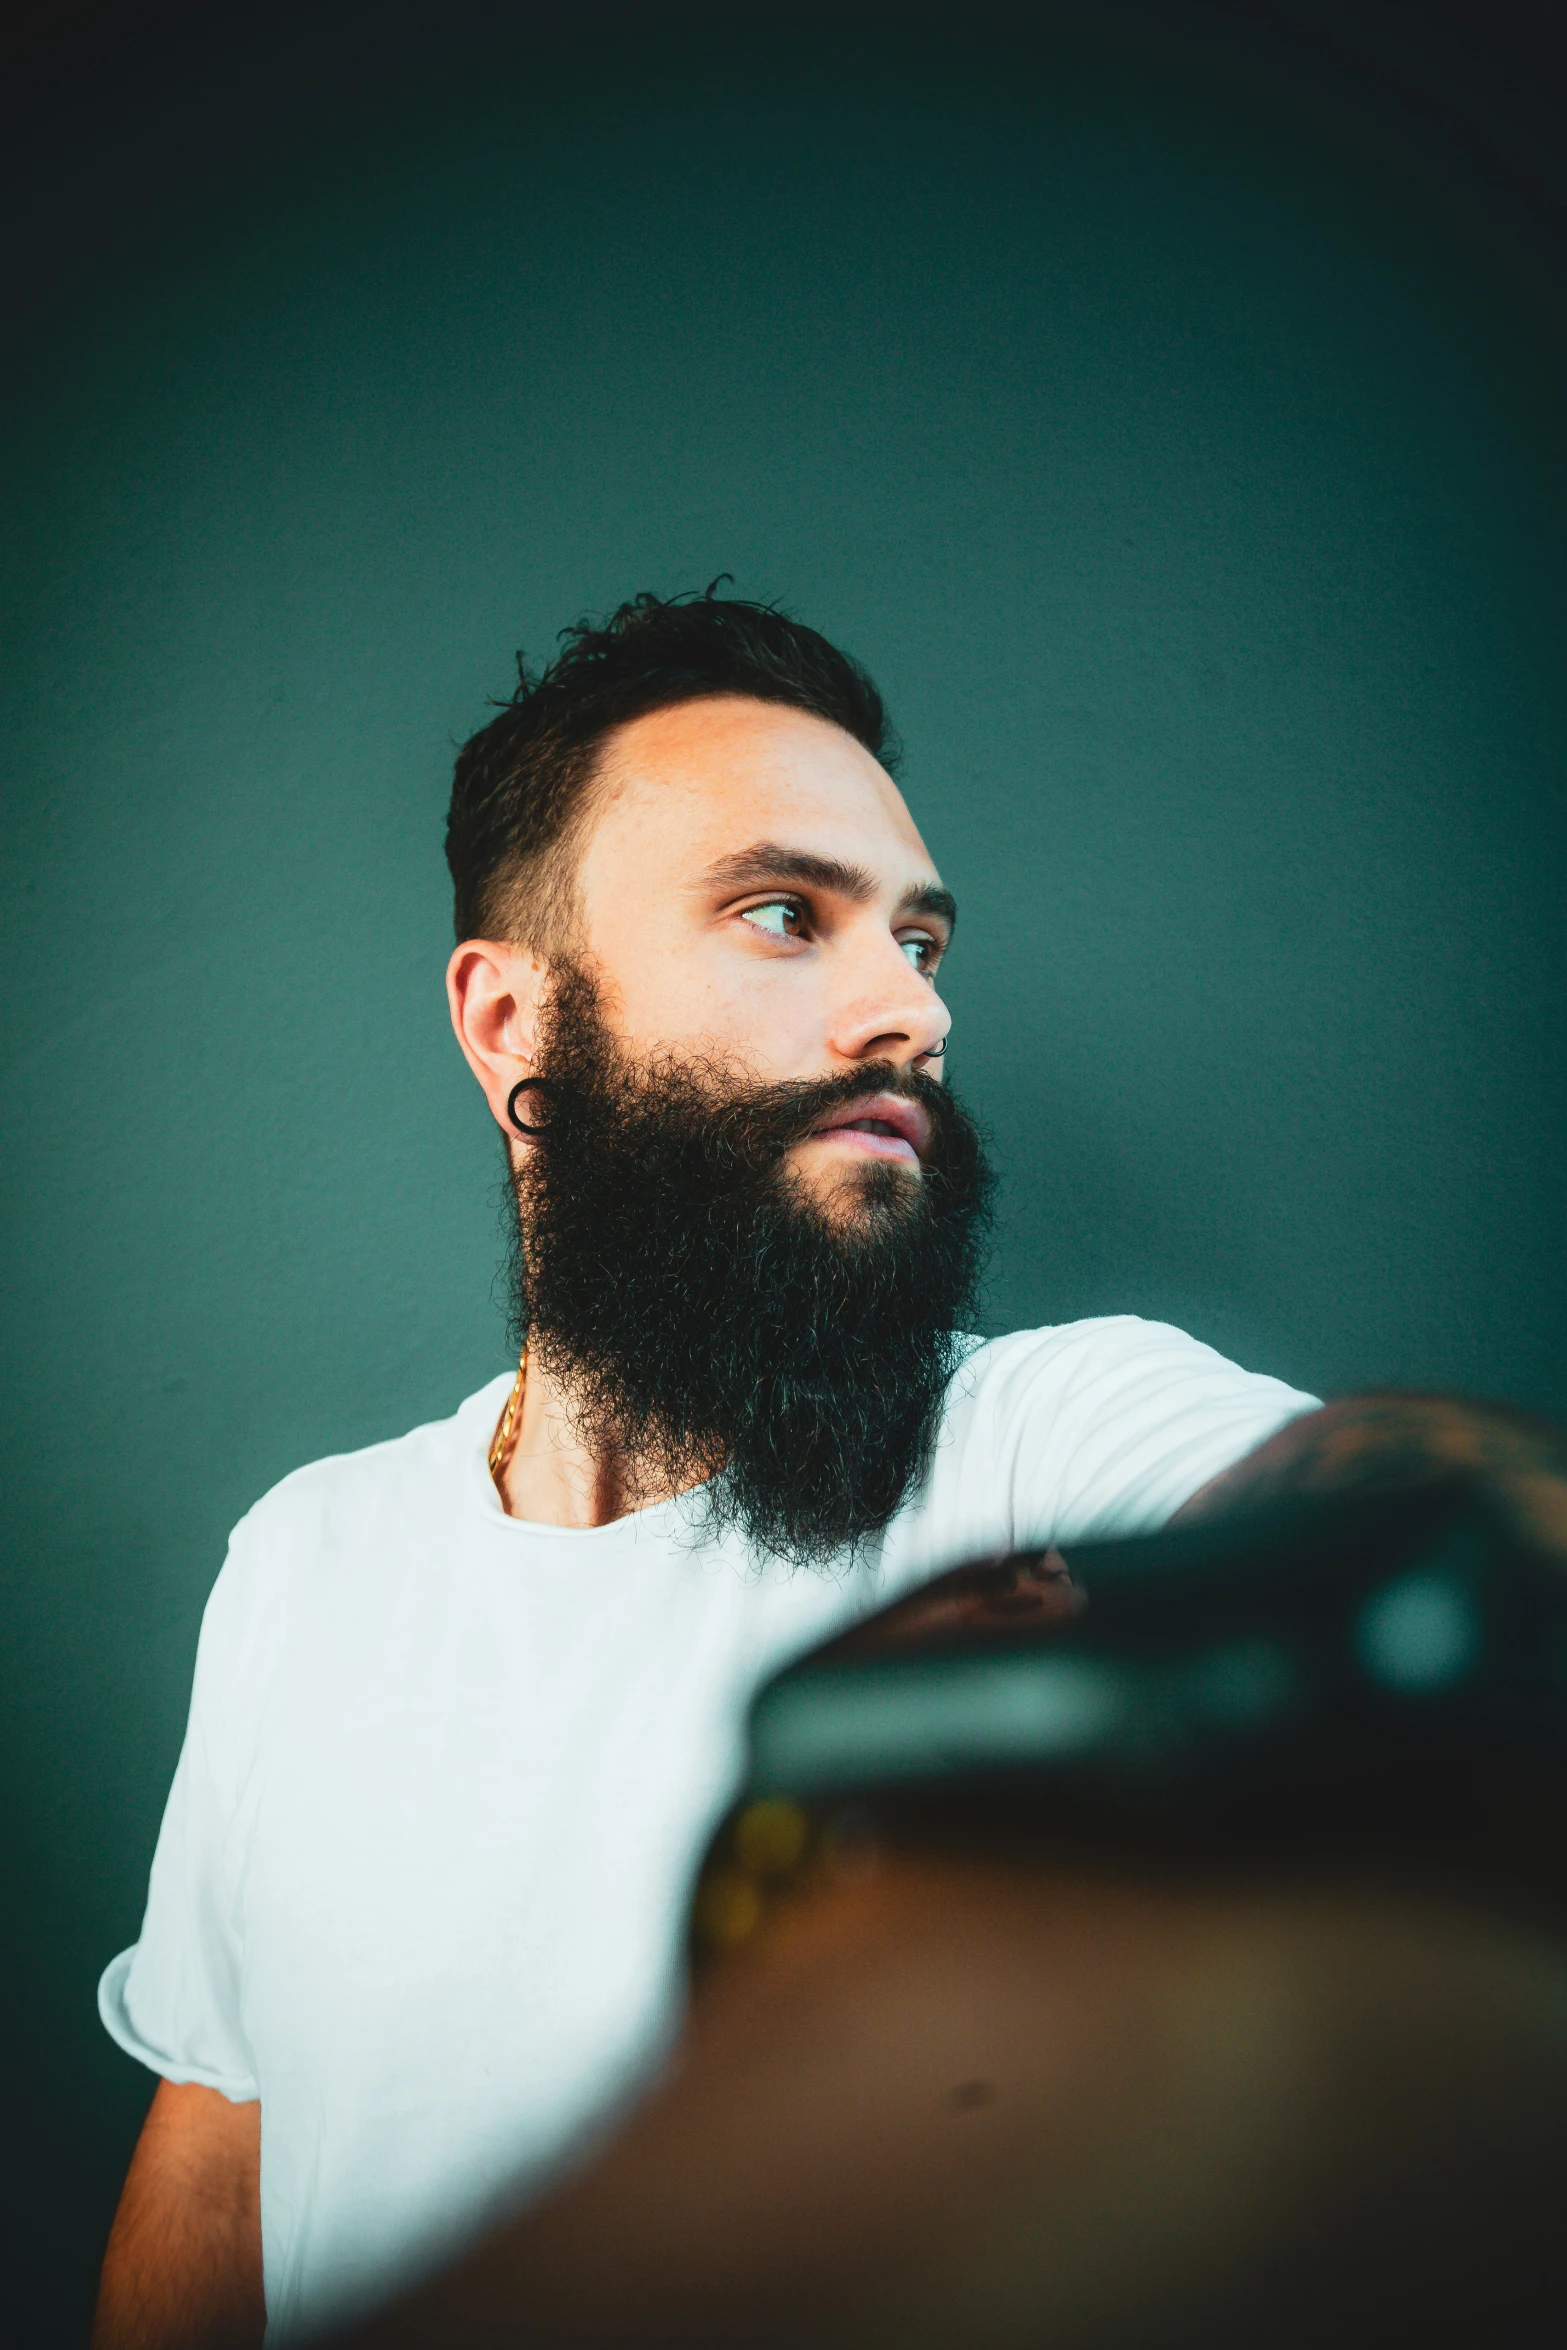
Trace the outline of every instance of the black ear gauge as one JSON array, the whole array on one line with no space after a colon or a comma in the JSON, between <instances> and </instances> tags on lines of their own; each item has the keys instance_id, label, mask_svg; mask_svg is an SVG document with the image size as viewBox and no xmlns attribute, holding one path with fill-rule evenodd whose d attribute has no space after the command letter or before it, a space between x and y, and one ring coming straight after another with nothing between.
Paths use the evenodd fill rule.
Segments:
<instances>
[{"instance_id":1,"label":"black ear gauge","mask_svg":"<svg viewBox=\"0 0 1567 2350\"><path fill-rule=\"evenodd\" d=\"M512 1088L507 1099L507 1117L513 1129L520 1137L533 1141L545 1140L549 1126L529 1125L518 1116L517 1106L519 1097L535 1090L549 1091L549 1080L535 1076L521 1079Z\"/></svg>"}]
</instances>

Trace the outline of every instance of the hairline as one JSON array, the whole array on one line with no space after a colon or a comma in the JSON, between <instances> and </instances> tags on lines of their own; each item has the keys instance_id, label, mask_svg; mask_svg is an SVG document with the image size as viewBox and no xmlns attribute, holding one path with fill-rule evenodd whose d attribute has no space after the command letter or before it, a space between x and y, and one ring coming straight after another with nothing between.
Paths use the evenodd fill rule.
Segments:
<instances>
[{"instance_id":1,"label":"hairline","mask_svg":"<svg viewBox=\"0 0 1567 2350\"><path fill-rule=\"evenodd\" d=\"M526 863L515 865L500 883L496 894L506 919L492 930L509 945L537 952L551 963L572 957L582 949L581 903L577 885L588 835L624 787L604 771L615 738L650 717L703 702L730 700L789 711L828 727L862 749L898 788L889 768L852 730L831 717L789 697L726 685L679 692L622 718L612 719L566 755L586 755L588 765L573 795L571 809L555 838ZM528 921L521 918L529 907L535 910Z\"/></svg>"}]
</instances>

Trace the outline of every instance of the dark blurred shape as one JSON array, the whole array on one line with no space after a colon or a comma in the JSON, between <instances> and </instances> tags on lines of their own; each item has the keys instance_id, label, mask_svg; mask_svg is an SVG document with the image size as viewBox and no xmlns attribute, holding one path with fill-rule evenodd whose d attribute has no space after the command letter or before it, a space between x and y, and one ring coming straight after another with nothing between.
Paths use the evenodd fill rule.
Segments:
<instances>
[{"instance_id":1,"label":"dark blurred shape","mask_svg":"<svg viewBox=\"0 0 1567 2350\"><path fill-rule=\"evenodd\" d=\"M1567 1956L1560 1827L1567 1776L1567 1588L1455 1493L1264 1515L1077 1554L1087 1609L1051 1554L969 1566L778 1677L756 1704L751 1781L715 1840L695 1898L696 1984L688 2035L665 2083L591 2167L346 2345L841 2345L859 2350L1174 2350L1427 2342L1511 2350L1558 2339L1567 2257L1557 2206L1567 2152Z\"/></svg>"},{"instance_id":2,"label":"dark blurred shape","mask_svg":"<svg viewBox=\"0 0 1567 2350\"><path fill-rule=\"evenodd\" d=\"M814 1801L824 1789L910 1810L925 1836L948 1814L967 1837L979 1815L1024 1835L1087 1839L1143 1858L1253 1868L1357 1856L1382 1868L1554 1899L1563 1879L1535 1797L1567 1768L1567 1593L1557 1567L1513 1547L1489 1515L1456 1485L1415 1495L1292 1503L1074 1554L1072 1581L1056 1554L1028 1554L960 1569L790 1669L760 1694L752 1715L752 1792Z\"/></svg>"}]
</instances>

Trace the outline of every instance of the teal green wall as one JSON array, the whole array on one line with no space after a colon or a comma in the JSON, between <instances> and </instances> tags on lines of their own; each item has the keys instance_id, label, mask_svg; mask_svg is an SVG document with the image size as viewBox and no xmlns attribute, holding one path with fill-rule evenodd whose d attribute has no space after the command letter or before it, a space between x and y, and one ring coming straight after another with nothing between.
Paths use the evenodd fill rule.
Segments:
<instances>
[{"instance_id":1,"label":"teal green wall","mask_svg":"<svg viewBox=\"0 0 1567 2350\"><path fill-rule=\"evenodd\" d=\"M445 1026L442 808L453 745L577 611L731 572L853 647L882 681L907 739L907 792L962 909L951 1072L990 1126L1006 1183L993 1326L1125 1309L1172 1318L1253 1365L1327 1391L1383 1380L1482 1391L1565 1413L1561 350L1541 297L1474 215L1288 96L1064 42L1019 58L647 59L607 82L580 56L485 55L318 105L104 222L36 313L9 425L5 1040L7 1857L25 2114L48 2110L27 2160L36 2238L73 2302L147 2084L99 2040L90 2005L96 1967L134 1933L205 1596L230 1522L290 1466L440 1413L502 1365L496 1144Z\"/></svg>"}]
</instances>

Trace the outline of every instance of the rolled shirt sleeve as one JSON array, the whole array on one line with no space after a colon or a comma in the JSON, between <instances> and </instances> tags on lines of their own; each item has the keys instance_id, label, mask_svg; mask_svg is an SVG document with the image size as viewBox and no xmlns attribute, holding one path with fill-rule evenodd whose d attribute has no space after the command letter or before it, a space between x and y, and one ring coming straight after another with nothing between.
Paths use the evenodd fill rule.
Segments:
<instances>
[{"instance_id":1,"label":"rolled shirt sleeve","mask_svg":"<svg viewBox=\"0 0 1567 2350\"><path fill-rule=\"evenodd\" d=\"M236 1786L233 1755L236 1646L243 1647L235 1590L242 1527L204 1613L186 1736L161 1825L140 1939L110 1962L100 1981L98 1999L101 2021L121 2048L171 2082L201 2084L239 2103L260 2094L241 2022L241 1930L233 1863Z\"/></svg>"}]
</instances>

